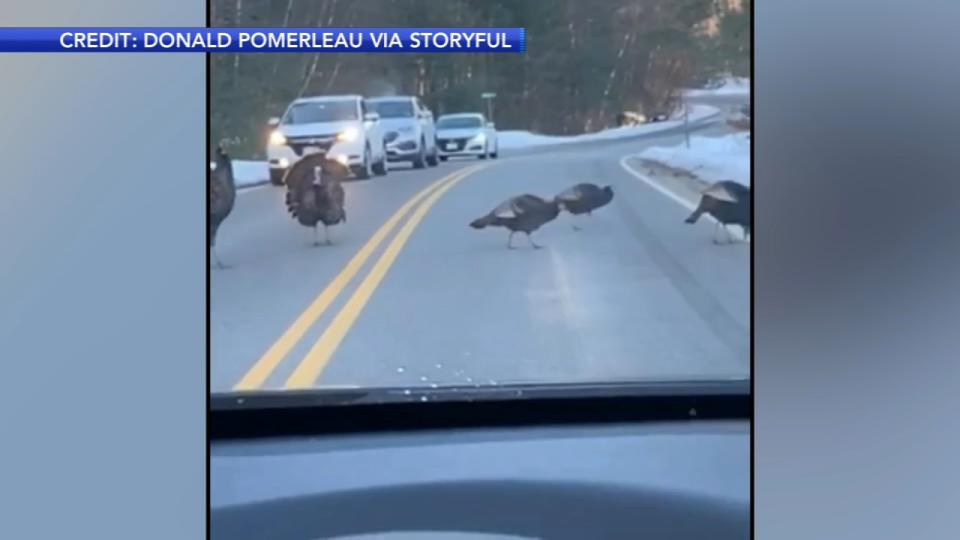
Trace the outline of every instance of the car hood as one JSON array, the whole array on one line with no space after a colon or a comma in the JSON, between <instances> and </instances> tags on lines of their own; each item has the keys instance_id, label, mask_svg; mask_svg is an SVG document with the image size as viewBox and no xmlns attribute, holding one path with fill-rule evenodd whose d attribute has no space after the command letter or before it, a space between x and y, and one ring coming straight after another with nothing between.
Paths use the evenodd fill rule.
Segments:
<instances>
[{"instance_id":1,"label":"car hood","mask_svg":"<svg viewBox=\"0 0 960 540\"><path fill-rule=\"evenodd\" d=\"M439 138L470 138L484 132L484 128L459 128L455 129L438 129L435 135Z\"/></svg>"},{"instance_id":2,"label":"car hood","mask_svg":"<svg viewBox=\"0 0 960 540\"><path fill-rule=\"evenodd\" d=\"M358 129L362 129L362 123L359 121L343 121L339 122L330 122L312 123L289 125L284 125L280 127L281 133L288 137L311 136L321 136L337 134L351 127Z\"/></svg>"},{"instance_id":3,"label":"car hood","mask_svg":"<svg viewBox=\"0 0 960 540\"><path fill-rule=\"evenodd\" d=\"M417 120L413 117L407 118L381 118L380 123L384 132L391 131L398 131L402 128L415 128L417 124Z\"/></svg>"}]
</instances>

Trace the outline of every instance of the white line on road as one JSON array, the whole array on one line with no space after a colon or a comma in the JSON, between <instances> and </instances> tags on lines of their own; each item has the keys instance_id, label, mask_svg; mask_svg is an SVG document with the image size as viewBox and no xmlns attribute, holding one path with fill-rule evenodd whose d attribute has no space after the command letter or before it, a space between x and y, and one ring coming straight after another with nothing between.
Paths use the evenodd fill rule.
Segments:
<instances>
[{"instance_id":1,"label":"white line on road","mask_svg":"<svg viewBox=\"0 0 960 540\"><path fill-rule=\"evenodd\" d=\"M689 201L655 181L630 167L627 162L630 158L639 157L635 154L624 155L620 160L620 165L624 170L636 178L642 181L651 187L692 212L697 207L696 203Z\"/></svg>"}]
</instances>

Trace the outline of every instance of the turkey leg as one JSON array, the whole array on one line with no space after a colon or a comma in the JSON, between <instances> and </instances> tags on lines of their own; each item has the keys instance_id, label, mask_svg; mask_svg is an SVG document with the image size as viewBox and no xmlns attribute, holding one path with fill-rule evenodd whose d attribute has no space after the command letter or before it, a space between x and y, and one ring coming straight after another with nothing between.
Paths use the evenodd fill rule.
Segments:
<instances>
[{"instance_id":1,"label":"turkey leg","mask_svg":"<svg viewBox=\"0 0 960 540\"><path fill-rule=\"evenodd\" d=\"M541 249L543 246L536 243L533 239L531 234L526 232L529 242L534 249Z\"/></svg>"}]
</instances>

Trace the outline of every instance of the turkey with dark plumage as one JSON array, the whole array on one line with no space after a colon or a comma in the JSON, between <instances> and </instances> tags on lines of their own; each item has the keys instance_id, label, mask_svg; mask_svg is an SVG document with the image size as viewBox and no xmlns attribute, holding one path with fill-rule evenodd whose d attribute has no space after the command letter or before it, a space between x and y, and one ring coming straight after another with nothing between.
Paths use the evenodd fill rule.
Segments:
<instances>
[{"instance_id":1,"label":"turkey with dark plumage","mask_svg":"<svg viewBox=\"0 0 960 540\"><path fill-rule=\"evenodd\" d=\"M325 230L326 244L331 245L329 227L346 222L345 197L342 181L349 173L348 169L337 161L328 158L320 153L306 156L289 169L284 178L284 183L287 187L286 204L289 212L301 225L313 228L314 246L319 246L317 225L323 223Z\"/></svg>"},{"instance_id":2,"label":"turkey with dark plumage","mask_svg":"<svg viewBox=\"0 0 960 540\"><path fill-rule=\"evenodd\" d=\"M598 209L608 204L612 201L614 195L612 186L601 187L597 185L588 183L580 183L558 194L555 198L559 203L562 210L565 210L575 216L586 214L590 216L594 210ZM573 226L574 230L580 230L579 226L575 224Z\"/></svg>"},{"instance_id":3,"label":"turkey with dark plumage","mask_svg":"<svg viewBox=\"0 0 960 540\"><path fill-rule=\"evenodd\" d=\"M503 227L510 231L508 238L507 247L513 250L512 238L515 233L520 232L525 233L532 247L538 249L542 247L535 242L531 235L543 225L553 220L559 215L560 209L559 203L556 199L548 201L532 194L524 194L506 200L489 213L471 222L470 226L476 229L482 229L486 227Z\"/></svg>"},{"instance_id":4,"label":"turkey with dark plumage","mask_svg":"<svg viewBox=\"0 0 960 540\"><path fill-rule=\"evenodd\" d=\"M225 268L218 256L215 249L217 234L220 226L232 211L236 196L236 189L231 159L221 147L217 147L214 168L208 172L208 246L219 268Z\"/></svg>"},{"instance_id":5,"label":"turkey with dark plumage","mask_svg":"<svg viewBox=\"0 0 960 540\"><path fill-rule=\"evenodd\" d=\"M751 207L751 192L750 188L731 180L727 180L714 183L702 192L699 205L685 221L689 224L693 224L705 213L717 219L717 228L722 228L727 235L728 243L733 241L728 229L727 225L740 225L743 229L745 238L749 238L752 230ZM720 243L716 237L716 228L714 234L714 243Z\"/></svg>"}]
</instances>

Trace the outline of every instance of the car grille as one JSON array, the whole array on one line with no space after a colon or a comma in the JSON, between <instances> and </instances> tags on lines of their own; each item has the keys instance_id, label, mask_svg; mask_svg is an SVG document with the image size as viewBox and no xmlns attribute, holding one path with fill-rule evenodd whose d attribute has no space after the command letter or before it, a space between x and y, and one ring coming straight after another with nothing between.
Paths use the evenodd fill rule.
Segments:
<instances>
[{"instance_id":1,"label":"car grille","mask_svg":"<svg viewBox=\"0 0 960 540\"><path fill-rule=\"evenodd\" d=\"M416 149L417 145L416 141L402 141L397 147L398 149L406 151L412 150Z\"/></svg>"},{"instance_id":2,"label":"car grille","mask_svg":"<svg viewBox=\"0 0 960 540\"><path fill-rule=\"evenodd\" d=\"M437 139L437 143L442 151L459 151L463 149L470 138L451 138L449 139ZM452 150L448 148L448 143L454 143L456 146L456 148Z\"/></svg>"},{"instance_id":3,"label":"car grille","mask_svg":"<svg viewBox=\"0 0 960 540\"><path fill-rule=\"evenodd\" d=\"M384 138L385 143L390 143L394 141L399 137L399 133L395 131L389 131L391 132L387 132Z\"/></svg>"},{"instance_id":4,"label":"car grille","mask_svg":"<svg viewBox=\"0 0 960 540\"><path fill-rule=\"evenodd\" d=\"M287 137L287 144L294 152L298 156L302 156L307 147L315 148L324 153L329 151L336 139L336 134L331 135L306 136L294 137Z\"/></svg>"}]
</instances>

